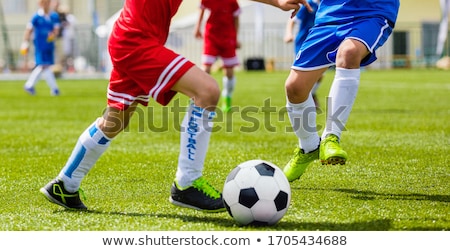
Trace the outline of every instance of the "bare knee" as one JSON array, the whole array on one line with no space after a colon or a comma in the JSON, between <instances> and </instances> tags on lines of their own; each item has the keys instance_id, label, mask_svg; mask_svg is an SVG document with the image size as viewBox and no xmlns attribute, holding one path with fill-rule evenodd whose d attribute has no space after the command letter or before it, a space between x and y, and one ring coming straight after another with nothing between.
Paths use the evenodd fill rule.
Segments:
<instances>
[{"instance_id":1,"label":"bare knee","mask_svg":"<svg viewBox=\"0 0 450 251\"><path fill-rule=\"evenodd\" d=\"M211 84L204 85L196 91L196 93L193 98L195 105L212 111L216 108L218 101L220 97L220 91L219 86L214 82L209 83Z\"/></svg>"},{"instance_id":2,"label":"bare knee","mask_svg":"<svg viewBox=\"0 0 450 251\"><path fill-rule=\"evenodd\" d=\"M358 41L349 39L349 40L344 41L341 45L338 50L336 61L336 66L341 68L354 69L359 68L361 62L369 53L365 45Z\"/></svg>"}]
</instances>

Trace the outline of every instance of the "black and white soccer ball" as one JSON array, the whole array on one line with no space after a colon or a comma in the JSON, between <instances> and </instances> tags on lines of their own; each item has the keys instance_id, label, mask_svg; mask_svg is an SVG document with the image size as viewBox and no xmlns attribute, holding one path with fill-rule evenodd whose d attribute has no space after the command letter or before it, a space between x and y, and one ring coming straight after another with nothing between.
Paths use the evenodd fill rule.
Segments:
<instances>
[{"instance_id":1,"label":"black and white soccer ball","mask_svg":"<svg viewBox=\"0 0 450 251\"><path fill-rule=\"evenodd\" d=\"M250 160L240 164L229 173L225 182L222 194L225 207L232 218L240 225L273 225L279 222L286 213L290 204L291 194L290 184L281 169L272 163L264 160Z\"/></svg>"}]
</instances>

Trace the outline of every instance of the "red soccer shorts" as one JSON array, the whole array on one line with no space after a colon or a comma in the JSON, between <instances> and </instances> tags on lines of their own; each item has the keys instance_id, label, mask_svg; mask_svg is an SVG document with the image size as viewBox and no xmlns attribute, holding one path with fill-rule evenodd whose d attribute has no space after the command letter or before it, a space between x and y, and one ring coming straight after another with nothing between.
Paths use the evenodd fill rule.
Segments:
<instances>
[{"instance_id":1,"label":"red soccer shorts","mask_svg":"<svg viewBox=\"0 0 450 251\"><path fill-rule=\"evenodd\" d=\"M147 107L150 97L162 105L167 105L177 93L171 89L176 83L194 64L182 56L163 46L153 44L153 46L149 45L131 48L131 47L116 49L110 49L111 58L113 65L113 69L111 73L107 96L108 100L108 106L121 110L127 109L133 102L137 102Z\"/></svg>"}]
</instances>

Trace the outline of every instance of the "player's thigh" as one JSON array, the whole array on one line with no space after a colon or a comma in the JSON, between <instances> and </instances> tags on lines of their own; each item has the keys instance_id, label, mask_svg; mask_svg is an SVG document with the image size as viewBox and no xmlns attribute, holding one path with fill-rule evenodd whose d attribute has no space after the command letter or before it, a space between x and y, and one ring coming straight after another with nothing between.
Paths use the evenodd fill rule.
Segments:
<instances>
[{"instance_id":1,"label":"player's thigh","mask_svg":"<svg viewBox=\"0 0 450 251\"><path fill-rule=\"evenodd\" d=\"M193 66L182 76L172 88L173 91L179 92L193 99L196 105L204 108L216 106L220 95L220 90L218 85L215 79L211 76L196 66Z\"/></svg>"}]
</instances>

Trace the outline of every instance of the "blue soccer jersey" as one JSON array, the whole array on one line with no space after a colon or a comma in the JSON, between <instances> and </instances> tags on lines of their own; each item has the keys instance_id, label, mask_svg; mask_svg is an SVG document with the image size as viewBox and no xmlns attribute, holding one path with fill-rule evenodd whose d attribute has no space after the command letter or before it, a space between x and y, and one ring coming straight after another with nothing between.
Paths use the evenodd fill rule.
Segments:
<instances>
[{"instance_id":1,"label":"blue soccer jersey","mask_svg":"<svg viewBox=\"0 0 450 251\"><path fill-rule=\"evenodd\" d=\"M54 39L49 38L49 35L53 32L55 28L59 27L60 25L59 15L55 12L50 12L50 15L45 15L43 9L39 9L33 16L29 24L28 25L32 27L34 34L34 39L33 41L35 48L36 53L39 52L51 51L55 49Z\"/></svg>"},{"instance_id":2,"label":"blue soccer jersey","mask_svg":"<svg viewBox=\"0 0 450 251\"><path fill-rule=\"evenodd\" d=\"M398 0L322 0L316 16L316 22L321 24L338 23L347 23L353 20L362 18L381 17L387 19L390 23L394 24L397 18L400 1Z\"/></svg>"},{"instance_id":3,"label":"blue soccer jersey","mask_svg":"<svg viewBox=\"0 0 450 251\"><path fill-rule=\"evenodd\" d=\"M295 39L295 52L298 52L302 44L306 38L308 34L310 28L314 26L315 20L315 15L318 8L318 2L317 4L315 0L308 0L308 2L314 11L310 12L304 7L302 7L296 15L295 18L299 23L299 28L298 33Z\"/></svg>"}]
</instances>

